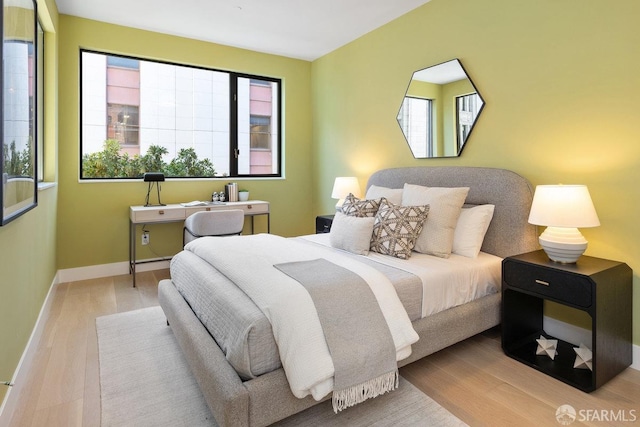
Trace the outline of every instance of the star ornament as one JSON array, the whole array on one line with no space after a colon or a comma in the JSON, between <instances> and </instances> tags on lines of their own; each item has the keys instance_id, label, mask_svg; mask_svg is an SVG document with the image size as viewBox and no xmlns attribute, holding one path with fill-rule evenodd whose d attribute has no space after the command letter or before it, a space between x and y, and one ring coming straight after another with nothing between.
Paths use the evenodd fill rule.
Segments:
<instances>
[{"instance_id":1,"label":"star ornament","mask_svg":"<svg viewBox=\"0 0 640 427\"><path fill-rule=\"evenodd\" d=\"M592 363L592 351L587 347L581 343L579 347L573 347L576 354L576 358L574 364L574 368L582 369L586 369L593 370Z\"/></svg>"},{"instance_id":2,"label":"star ornament","mask_svg":"<svg viewBox=\"0 0 640 427\"><path fill-rule=\"evenodd\" d=\"M539 339L536 339L538 346L536 352L537 355L546 355L553 360L557 354L557 345L558 339L548 339L541 335Z\"/></svg>"}]
</instances>

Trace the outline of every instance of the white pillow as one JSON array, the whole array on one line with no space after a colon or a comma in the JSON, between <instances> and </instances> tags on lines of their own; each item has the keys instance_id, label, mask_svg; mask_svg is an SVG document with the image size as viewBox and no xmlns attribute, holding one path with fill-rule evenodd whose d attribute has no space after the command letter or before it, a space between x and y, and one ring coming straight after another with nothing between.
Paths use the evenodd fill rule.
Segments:
<instances>
[{"instance_id":1,"label":"white pillow","mask_svg":"<svg viewBox=\"0 0 640 427\"><path fill-rule=\"evenodd\" d=\"M471 258L477 257L482 246L484 238L494 213L494 205L488 204L462 209L454 232L454 236L452 252L456 254Z\"/></svg>"},{"instance_id":2,"label":"white pillow","mask_svg":"<svg viewBox=\"0 0 640 427\"><path fill-rule=\"evenodd\" d=\"M403 189L395 189L373 185L371 185L368 189L366 193L365 199L375 199L386 198L389 202L393 204L400 205L402 200Z\"/></svg>"},{"instance_id":3,"label":"white pillow","mask_svg":"<svg viewBox=\"0 0 640 427\"><path fill-rule=\"evenodd\" d=\"M444 258L450 257L453 244L454 232L463 204L469 191L469 187L456 187L452 188L438 187L428 187L409 184L405 184L403 189L402 206L415 206L430 205L429 213L419 237L414 248L415 251Z\"/></svg>"},{"instance_id":4,"label":"white pillow","mask_svg":"<svg viewBox=\"0 0 640 427\"><path fill-rule=\"evenodd\" d=\"M361 217L349 216L337 211L332 223L330 233L330 246L361 255L368 255L370 247L370 243L374 225L375 217Z\"/></svg>"}]
</instances>

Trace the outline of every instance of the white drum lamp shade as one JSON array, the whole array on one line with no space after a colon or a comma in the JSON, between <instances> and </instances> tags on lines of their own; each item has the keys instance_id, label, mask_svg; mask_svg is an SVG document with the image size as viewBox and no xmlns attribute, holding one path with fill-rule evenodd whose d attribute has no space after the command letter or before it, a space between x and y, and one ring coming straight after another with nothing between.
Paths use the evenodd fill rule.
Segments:
<instances>
[{"instance_id":1,"label":"white drum lamp shade","mask_svg":"<svg viewBox=\"0 0 640 427\"><path fill-rule=\"evenodd\" d=\"M336 177L334 183L332 191L331 197L335 199L340 199L336 205L336 209L340 209L345 199L350 192L356 197L360 197L360 187L358 181L356 177Z\"/></svg>"},{"instance_id":2,"label":"white drum lamp shade","mask_svg":"<svg viewBox=\"0 0 640 427\"><path fill-rule=\"evenodd\" d=\"M587 248L587 241L577 228L600 226L600 223L587 187L583 185L538 185L535 191L528 222L532 224L547 227L545 231L539 236L539 242L551 260L563 263L575 263Z\"/></svg>"}]
</instances>

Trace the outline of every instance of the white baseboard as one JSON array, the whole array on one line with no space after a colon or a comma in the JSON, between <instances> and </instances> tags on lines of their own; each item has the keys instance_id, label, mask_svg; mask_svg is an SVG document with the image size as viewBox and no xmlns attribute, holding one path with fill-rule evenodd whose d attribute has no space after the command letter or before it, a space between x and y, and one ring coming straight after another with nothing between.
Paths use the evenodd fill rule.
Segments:
<instances>
[{"instance_id":1,"label":"white baseboard","mask_svg":"<svg viewBox=\"0 0 640 427\"><path fill-rule=\"evenodd\" d=\"M0 407L0 427L8 427L16 407L18 400L27 378L28 372L30 371L36 351L44 330L46 321L51 305L51 297L53 289L60 282L58 273L56 274L49 289L44 301L29 339L11 380L13 386L9 388Z\"/></svg>"},{"instance_id":2,"label":"white baseboard","mask_svg":"<svg viewBox=\"0 0 640 427\"><path fill-rule=\"evenodd\" d=\"M129 274L129 262L123 262L98 265L68 269L58 270L59 282L62 283L112 276ZM169 268L169 260L161 260L145 260L144 263L136 265L136 272L142 272L155 270Z\"/></svg>"},{"instance_id":3,"label":"white baseboard","mask_svg":"<svg viewBox=\"0 0 640 427\"><path fill-rule=\"evenodd\" d=\"M592 331L548 317L544 315L543 326L545 332L552 336L575 345L578 346L582 343L591 349L592 347ZM630 367L637 370L640 370L640 346L636 345L632 345L632 363Z\"/></svg>"}]
</instances>

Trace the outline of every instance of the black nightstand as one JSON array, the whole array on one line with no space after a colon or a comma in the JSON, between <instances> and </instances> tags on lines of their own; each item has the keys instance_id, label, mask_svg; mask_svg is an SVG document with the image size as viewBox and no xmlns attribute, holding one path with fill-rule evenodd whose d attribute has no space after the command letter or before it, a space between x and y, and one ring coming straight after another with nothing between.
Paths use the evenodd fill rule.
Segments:
<instances>
[{"instance_id":1,"label":"black nightstand","mask_svg":"<svg viewBox=\"0 0 640 427\"><path fill-rule=\"evenodd\" d=\"M541 250L503 259L502 267L502 346L505 354L517 360L583 391L590 392L596 389L630 365L632 361L632 272L627 264L583 255L576 264L561 264L550 261L545 253ZM545 299L586 312L592 318L592 370L574 368L575 355L573 344L558 339L556 360L543 355L536 355L537 344L536 340L540 335L555 339L543 331L543 303Z\"/></svg>"},{"instance_id":2,"label":"black nightstand","mask_svg":"<svg viewBox=\"0 0 640 427\"><path fill-rule=\"evenodd\" d=\"M329 233L331 228L332 223L334 218L334 215L322 215L316 217L316 234L327 233Z\"/></svg>"}]
</instances>

